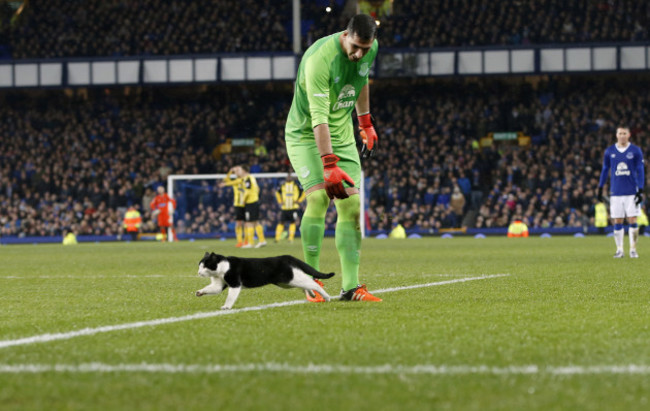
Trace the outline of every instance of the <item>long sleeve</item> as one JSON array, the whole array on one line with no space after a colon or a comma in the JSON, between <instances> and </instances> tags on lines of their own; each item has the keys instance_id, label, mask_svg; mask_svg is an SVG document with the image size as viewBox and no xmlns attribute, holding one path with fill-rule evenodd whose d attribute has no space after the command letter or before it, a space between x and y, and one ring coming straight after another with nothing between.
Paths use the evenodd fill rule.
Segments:
<instances>
[{"instance_id":1,"label":"long sleeve","mask_svg":"<svg viewBox=\"0 0 650 411\"><path fill-rule=\"evenodd\" d=\"M644 187L645 179L644 158L640 148L639 147L638 159L636 163L636 178L637 188L639 189L643 189Z\"/></svg>"},{"instance_id":2,"label":"long sleeve","mask_svg":"<svg viewBox=\"0 0 650 411\"><path fill-rule=\"evenodd\" d=\"M606 150L604 154L603 163L599 184L599 187L603 187L609 175L610 166L609 161L608 151Z\"/></svg>"},{"instance_id":3,"label":"long sleeve","mask_svg":"<svg viewBox=\"0 0 650 411\"><path fill-rule=\"evenodd\" d=\"M223 183L227 186L236 186L241 183L241 178L232 179L229 173L224 180Z\"/></svg>"},{"instance_id":4,"label":"long sleeve","mask_svg":"<svg viewBox=\"0 0 650 411\"><path fill-rule=\"evenodd\" d=\"M305 76L306 93L309 104L309 108L312 120L312 128L322 124L328 124L329 120L330 106L330 89L329 82L330 78L329 65L326 61L318 56L311 56L306 63Z\"/></svg>"}]
</instances>

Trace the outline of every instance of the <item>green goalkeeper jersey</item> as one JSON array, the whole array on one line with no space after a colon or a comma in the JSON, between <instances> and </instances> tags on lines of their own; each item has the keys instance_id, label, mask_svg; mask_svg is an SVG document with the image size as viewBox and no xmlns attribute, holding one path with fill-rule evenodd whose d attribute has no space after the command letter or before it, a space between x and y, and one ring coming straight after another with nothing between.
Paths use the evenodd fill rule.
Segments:
<instances>
[{"instance_id":1,"label":"green goalkeeper jersey","mask_svg":"<svg viewBox=\"0 0 650 411\"><path fill-rule=\"evenodd\" d=\"M346 146L355 142L351 114L361 90L368 82L370 68L377 54L378 43L375 39L369 52L358 62L350 61L340 45L339 39L341 32L317 40L305 53L298 69L294 96L288 117L285 132L285 138L288 144L299 141L314 140L313 128L320 124L328 124L331 136L332 147Z\"/></svg>"}]
</instances>

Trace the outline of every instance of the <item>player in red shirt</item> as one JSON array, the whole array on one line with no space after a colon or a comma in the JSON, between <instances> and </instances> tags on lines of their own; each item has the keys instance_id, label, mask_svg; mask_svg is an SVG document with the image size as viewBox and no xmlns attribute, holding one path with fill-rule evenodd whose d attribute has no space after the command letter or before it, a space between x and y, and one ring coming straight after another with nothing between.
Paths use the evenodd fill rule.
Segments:
<instances>
[{"instance_id":1,"label":"player in red shirt","mask_svg":"<svg viewBox=\"0 0 650 411\"><path fill-rule=\"evenodd\" d=\"M171 229L174 241L178 240L174 229L172 216L173 212L176 208L176 201L167 194L163 186L159 186L157 190L158 194L152 201L149 207L153 210L153 215L158 217L158 225L163 235L163 241L167 236L167 229Z\"/></svg>"}]
</instances>

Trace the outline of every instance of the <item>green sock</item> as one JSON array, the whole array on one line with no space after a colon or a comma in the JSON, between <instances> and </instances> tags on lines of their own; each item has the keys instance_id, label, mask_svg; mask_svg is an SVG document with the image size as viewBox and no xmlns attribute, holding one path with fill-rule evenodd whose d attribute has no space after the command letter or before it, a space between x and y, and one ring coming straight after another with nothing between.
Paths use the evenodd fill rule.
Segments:
<instances>
[{"instance_id":1,"label":"green sock","mask_svg":"<svg viewBox=\"0 0 650 411\"><path fill-rule=\"evenodd\" d=\"M340 259L342 271L342 287L345 292L356 287L359 283L358 274L360 261L361 235L359 219L360 213L360 201L358 195L352 195L348 199L342 200L337 200L336 205L338 214L335 236L335 240Z\"/></svg>"},{"instance_id":2,"label":"green sock","mask_svg":"<svg viewBox=\"0 0 650 411\"><path fill-rule=\"evenodd\" d=\"M307 206L300 225L301 236L301 240L305 262L317 270L320 270L319 266L321 249L325 226L325 217L330 200L324 190L318 190L311 193L307 196Z\"/></svg>"}]
</instances>

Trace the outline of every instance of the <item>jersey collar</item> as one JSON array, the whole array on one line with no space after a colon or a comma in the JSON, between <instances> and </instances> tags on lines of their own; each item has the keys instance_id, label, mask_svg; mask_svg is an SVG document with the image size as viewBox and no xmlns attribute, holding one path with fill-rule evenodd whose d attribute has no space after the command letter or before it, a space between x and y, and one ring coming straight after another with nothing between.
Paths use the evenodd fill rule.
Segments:
<instances>
[{"instance_id":1,"label":"jersey collar","mask_svg":"<svg viewBox=\"0 0 650 411\"><path fill-rule=\"evenodd\" d=\"M632 144L628 142L627 146L623 147L619 147L618 144L615 144L615 147L619 153L622 153L626 151L631 145Z\"/></svg>"}]
</instances>

